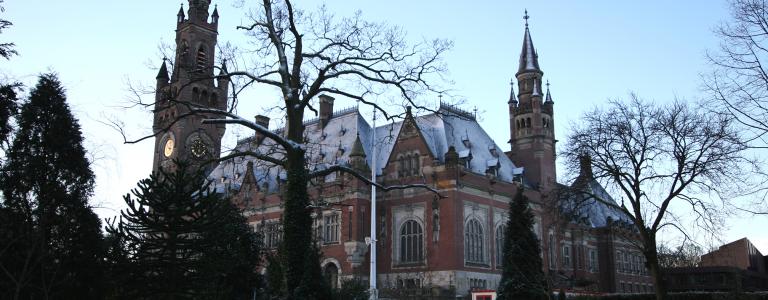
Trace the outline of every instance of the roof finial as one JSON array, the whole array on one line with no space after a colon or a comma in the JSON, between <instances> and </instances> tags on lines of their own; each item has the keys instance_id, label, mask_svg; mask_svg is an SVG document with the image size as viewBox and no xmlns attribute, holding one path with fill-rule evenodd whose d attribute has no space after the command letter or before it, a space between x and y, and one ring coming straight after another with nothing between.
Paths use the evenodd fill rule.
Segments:
<instances>
[{"instance_id":1,"label":"roof finial","mask_svg":"<svg viewBox=\"0 0 768 300\"><path fill-rule=\"evenodd\" d=\"M525 25L527 29L528 26L528 19L530 18L528 14L527 9L525 9L524 17L523 17L525 21Z\"/></svg>"}]
</instances>

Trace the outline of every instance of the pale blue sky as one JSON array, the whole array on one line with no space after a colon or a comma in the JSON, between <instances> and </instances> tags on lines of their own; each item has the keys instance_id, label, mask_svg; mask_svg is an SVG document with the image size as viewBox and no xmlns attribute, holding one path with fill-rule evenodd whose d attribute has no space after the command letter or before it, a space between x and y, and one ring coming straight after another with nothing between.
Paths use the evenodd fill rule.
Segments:
<instances>
[{"instance_id":1,"label":"pale blue sky","mask_svg":"<svg viewBox=\"0 0 768 300\"><path fill-rule=\"evenodd\" d=\"M509 93L509 81L516 71L523 33L523 9L529 9L531 32L545 78L550 80L555 108L556 135L564 144L569 123L577 120L580 114L613 98L626 98L630 90L647 99L666 101L677 97L692 100L702 97L699 74L708 71L704 53L718 45L711 29L727 18L727 4L723 1L490 1L390 0L386 1L327 1L327 7L340 16L348 16L360 8L366 18L403 26L412 39L445 38L455 41L455 48L445 56L454 85L454 93L467 99L466 110L478 106L482 124L500 146L507 149L508 132L506 103ZM88 147L94 158L98 184L94 198L99 214L105 217L115 215L122 206L121 196L151 171L152 143L148 141L135 145L124 145L118 134L101 123L111 116L119 117L135 137L150 131L151 115L139 109L120 109L132 95L127 90L127 81L153 84L159 60L157 46L162 41L173 42L176 16L180 1L137 0L130 1L81 0L77 1L7 0L3 17L14 22L14 26L0 35L0 41L14 41L21 56L0 64L0 71L31 85L38 73L50 70L58 72L67 89L70 102L82 124ZM730 228L721 234L727 242L746 236L756 243L763 253L768 253L768 238L758 229L768 227L768 217L738 216L729 221ZM248 40L233 28L243 20L243 11L232 6L232 1L215 0L221 14L219 40L241 45ZM242 115L251 116L260 113L261 100L245 100L251 103L239 109ZM302 9L315 9L321 2L314 0L297 3ZM243 130L228 130L227 141L231 142ZM265 95L254 95L253 99L262 99Z\"/></svg>"}]
</instances>

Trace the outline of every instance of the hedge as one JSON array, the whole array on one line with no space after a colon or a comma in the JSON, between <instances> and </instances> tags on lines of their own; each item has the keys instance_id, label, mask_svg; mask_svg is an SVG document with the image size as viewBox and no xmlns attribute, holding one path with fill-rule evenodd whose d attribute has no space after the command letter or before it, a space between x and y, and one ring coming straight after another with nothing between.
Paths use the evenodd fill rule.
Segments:
<instances>
[{"instance_id":1,"label":"hedge","mask_svg":"<svg viewBox=\"0 0 768 300\"><path fill-rule=\"evenodd\" d=\"M685 293L670 293L667 298L667 300L768 300L768 292L746 293L705 292L689 292ZM611 294L613 295L591 296L580 296L570 297L567 299L578 300L655 300L655 294Z\"/></svg>"}]
</instances>

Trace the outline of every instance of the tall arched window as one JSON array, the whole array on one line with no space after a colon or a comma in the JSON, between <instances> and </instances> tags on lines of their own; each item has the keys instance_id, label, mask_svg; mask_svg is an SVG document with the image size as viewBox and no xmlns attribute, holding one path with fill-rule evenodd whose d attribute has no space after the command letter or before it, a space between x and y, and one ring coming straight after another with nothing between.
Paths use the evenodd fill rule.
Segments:
<instances>
[{"instance_id":1,"label":"tall arched window","mask_svg":"<svg viewBox=\"0 0 768 300\"><path fill-rule=\"evenodd\" d=\"M506 232L506 225L502 224L497 226L495 234L496 246L496 264L499 266L503 265L504 249L505 240Z\"/></svg>"},{"instance_id":2,"label":"tall arched window","mask_svg":"<svg viewBox=\"0 0 768 300\"><path fill-rule=\"evenodd\" d=\"M424 258L423 237L423 230L420 224L414 220L408 220L401 225L400 234L400 263L415 263L422 262Z\"/></svg>"},{"instance_id":3,"label":"tall arched window","mask_svg":"<svg viewBox=\"0 0 768 300\"><path fill-rule=\"evenodd\" d=\"M198 69L202 69L206 68L207 64L207 57L206 50L204 45L201 45L198 49L196 58L197 66Z\"/></svg>"},{"instance_id":4,"label":"tall arched window","mask_svg":"<svg viewBox=\"0 0 768 300\"><path fill-rule=\"evenodd\" d=\"M465 257L467 262L474 263L485 263L484 254L484 246L483 239L484 241L483 231L482 227L479 221L475 219L471 219L466 225L465 232Z\"/></svg>"}]
</instances>

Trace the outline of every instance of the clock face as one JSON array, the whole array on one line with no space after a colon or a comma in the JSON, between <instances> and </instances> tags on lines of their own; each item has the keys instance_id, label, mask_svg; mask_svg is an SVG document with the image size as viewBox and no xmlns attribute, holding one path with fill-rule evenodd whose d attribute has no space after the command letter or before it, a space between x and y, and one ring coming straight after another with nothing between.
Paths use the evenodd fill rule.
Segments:
<instances>
[{"instance_id":1,"label":"clock face","mask_svg":"<svg viewBox=\"0 0 768 300\"><path fill-rule=\"evenodd\" d=\"M170 138L166 141L164 148L164 153L165 157L169 157L173 154L174 150L174 140Z\"/></svg>"},{"instance_id":2,"label":"clock face","mask_svg":"<svg viewBox=\"0 0 768 300\"><path fill-rule=\"evenodd\" d=\"M191 149L191 151L194 157L199 159L205 157L208 153L208 147L202 139L198 138L192 142Z\"/></svg>"}]
</instances>

